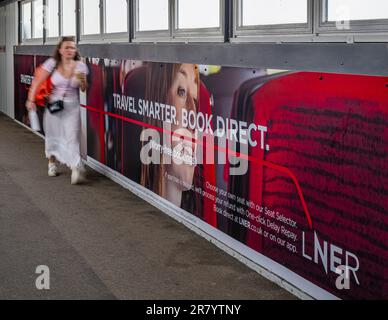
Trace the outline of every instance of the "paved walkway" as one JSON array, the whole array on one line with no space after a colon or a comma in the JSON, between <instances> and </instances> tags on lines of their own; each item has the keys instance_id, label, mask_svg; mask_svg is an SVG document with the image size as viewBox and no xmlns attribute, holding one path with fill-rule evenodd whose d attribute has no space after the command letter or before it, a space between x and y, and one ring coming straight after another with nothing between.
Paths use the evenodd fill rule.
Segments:
<instances>
[{"instance_id":1,"label":"paved walkway","mask_svg":"<svg viewBox=\"0 0 388 320\"><path fill-rule=\"evenodd\" d=\"M296 299L291 294L257 274L204 239L123 188L97 173L89 170L89 183L81 186L70 186L70 172L63 167L62 174L55 178L47 178L47 165L44 155L44 143L42 139L0 113L0 299L272 299ZM50 290L36 290L35 285L35 270L38 265L47 265L50 269Z\"/></svg>"}]
</instances>

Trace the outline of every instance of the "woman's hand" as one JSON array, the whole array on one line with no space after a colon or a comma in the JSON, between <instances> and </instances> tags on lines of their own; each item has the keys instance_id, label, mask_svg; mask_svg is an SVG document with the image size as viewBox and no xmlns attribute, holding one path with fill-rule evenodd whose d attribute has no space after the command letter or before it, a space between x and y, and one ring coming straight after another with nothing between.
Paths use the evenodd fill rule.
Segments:
<instances>
[{"instance_id":1,"label":"woman's hand","mask_svg":"<svg viewBox=\"0 0 388 320\"><path fill-rule=\"evenodd\" d=\"M78 80L79 80L80 84L80 88L83 92L87 89L87 85L86 74L78 72L76 75Z\"/></svg>"},{"instance_id":2,"label":"woman's hand","mask_svg":"<svg viewBox=\"0 0 388 320\"><path fill-rule=\"evenodd\" d=\"M26 107L28 111L35 111L37 110L35 102L31 101L32 100L27 100L25 104Z\"/></svg>"}]
</instances>

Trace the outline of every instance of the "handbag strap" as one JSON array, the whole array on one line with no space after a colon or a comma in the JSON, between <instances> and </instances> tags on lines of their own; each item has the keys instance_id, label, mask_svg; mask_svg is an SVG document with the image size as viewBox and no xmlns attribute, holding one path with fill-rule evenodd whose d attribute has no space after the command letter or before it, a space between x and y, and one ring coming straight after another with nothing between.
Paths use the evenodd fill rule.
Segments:
<instances>
[{"instance_id":1,"label":"handbag strap","mask_svg":"<svg viewBox=\"0 0 388 320\"><path fill-rule=\"evenodd\" d=\"M74 74L74 72L77 66L77 62L75 60L75 63L73 67L72 68L70 78L69 77L68 81L65 92L64 91L63 99L65 98L66 94L67 91L70 86L72 78L73 78Z\"/></svg>"},{"instance_id":2,"label":"handbag strap","mask_svg":"<svg viewBox=\"0 0 388 320\"><path fill-rule=\"evenodd\" d=\"M62 97L62 99L63 101L66 96L66 93L68 89L70 86L71 81L74 75L74 71L75 71L77 64L76 60L75 63L75 64L72 68L70 78L68 79L66 88L64 93ZM58 63L53 70L50 75L51 76L57 68L58 67Z\"/></svg>"}]
</instances>

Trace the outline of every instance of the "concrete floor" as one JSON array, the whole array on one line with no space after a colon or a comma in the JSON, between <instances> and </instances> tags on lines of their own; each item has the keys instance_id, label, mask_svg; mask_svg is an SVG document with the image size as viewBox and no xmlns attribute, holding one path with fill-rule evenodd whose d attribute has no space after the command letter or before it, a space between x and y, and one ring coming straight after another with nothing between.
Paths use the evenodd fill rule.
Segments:
<instances>
[{"instance_id":1,"label":"concrete floor","mask_svg":"<svg viewBox=\"0 0 388 320\"><path fill-rule=\"evenodd\" d=\"M43 140L0 113L0 299L249 299L296 299L291 294L261 276L196 234L123 188L94 171L88 170L89 183L81 186L70 186L70 172L64 168L60 177L52 178L47 177L47 165L44 155L44 144ZM37 290L35 285L37 265L47 265L50 269L50 290Z\"/></svg>"}]
</instances>

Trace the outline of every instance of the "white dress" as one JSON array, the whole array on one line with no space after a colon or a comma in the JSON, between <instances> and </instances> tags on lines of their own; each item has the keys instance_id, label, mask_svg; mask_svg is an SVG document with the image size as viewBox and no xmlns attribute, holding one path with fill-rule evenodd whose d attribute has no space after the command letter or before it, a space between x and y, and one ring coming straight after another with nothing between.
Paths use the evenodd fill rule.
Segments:
<instances>
[{"instance_id":1,"label":"white dress","mask_svg":"<svg viewBox=\"0 0 388 320\"><path fill-rule=\"evenodd\" d=\"M52 114L47 110L44 112L43 125L45 133L45 152L47 159L54 155L57 160L71 168L75 168L82 165L80 144L81 138L81 124L80 113L79 90L80 83L75 76L71 79L64 78L58 71L53 71L51 78L54 88L50 98L51 102L64 98L64 108L62 111ZM54 59L50 58L43 63L42 67L50 73L54 70L56 63ZM74 72L81 72L87 74L88 72L87 66L82 62L78 61Z\"/></svg>"}]
</instances>

